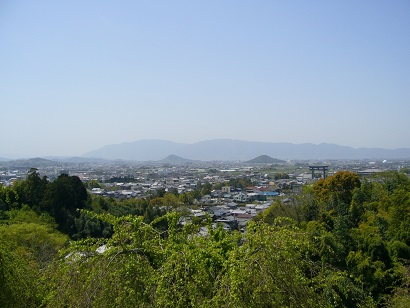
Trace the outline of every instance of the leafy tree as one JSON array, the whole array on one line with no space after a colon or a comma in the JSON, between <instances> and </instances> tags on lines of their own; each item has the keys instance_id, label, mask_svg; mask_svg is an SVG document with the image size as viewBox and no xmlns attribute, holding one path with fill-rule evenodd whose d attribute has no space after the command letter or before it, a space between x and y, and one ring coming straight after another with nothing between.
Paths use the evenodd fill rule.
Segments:
<instances>
[{"instance_id":1,"label":"leafy tree","mask_svg":"<svg viewBox=\"0 0 410 308\"><path fill-rule=\"evenodd\" d=\"M4 191L4 200L7 206L7 209L18 209L21 207L19 201L19 197L18 193L15 188L16 187L6 187Z\"/></svg>"},{"instance_id":2,"label":"leafy tree","mask_svg":"<svg viewBox=\"0 0 410 308\"><path fill-rule=\"evenodd\" d=\"M248 178L234 178L229 180L228 186L232 186L232 187L244 189L248 186L251 186L252 184L251 180Z\"/></svg>"},{"instance_id":3,"label":"leafy tree","mask_svg":"<svg viewBox=\"0 0 410 308\"><path fill-rule=\"evenodd\" d=\"M168 240L163 237L163 233L152 227L160 221L155 221L151 224L143 223L143 217L128 216L118 217L106 214L95 215L90 211L88 214L109 223L113 226L114 234L110 239L101 240L95 239L79 240L67 250L56 268L52 268L48 274L50 282L47 300L47 305L52 307L65 306L87 306L110 307L114 306L133 307L153 307L156 299L155 292L163 262L168 254ZM104 243L105 251L99 253L95 250ZM175 222L176 213L167 217Z\"/></svg>"},{"instance_id":4,"label":"leafy tree","mask_svg":"<svg viewBox=\"0 0 410 308\"><path fill-rule=\"evenodd\" d=\"M404 190L409 191L410 189L410 179L404 173L394 172L385 172L380 175L383 181L383 183L387 190L391 193L400 188Z\"/></svg>"},{"instance_id":5,"label":"leafy tree","mask_svg":"<svg viewBox=\"0 0 410 308\"><path fill-rule=\"evenodd\" d=\"M298 226L300 224L303 218L303 209L299 202L292 198L291 203L284 203L279 200L275 200L269 208L262 212L258 213L255 219L257 220L261 220L271 225L274 223L277 218L281 217L285 217L290 218L297 222Z\"/></svg>"},{"instance_id":6,"label":"leafy tree","mask_svg":"<svg viewBox=\"0 0 410 308\"><path fill-rule=\"evenodd\" d=\"M178 190L177 188L173 187L174 188L170 188L168 191L168 193L170 193L176 196L178 196L179 195Z\"/></svg>"},{"instance_id":7,"label":"leafy tree","mask_svg":"<svg viewBox=\"0 0 410 308\"><path fill-rule=\"evenodd\" d=\"M169 245L169 253L163 265L162 275L159 276L156 292L158 306L188 307L211 306L210 303L216 291L215 284L225 269L225 262L230 252L236 249L239 238L237 233L229 234L221 228L216 230L208 229L209 233L209 237L204 237L196 236L189 240L193 230L197 230L194 225L186 227L180 234L174 234Z\"/></svg>"},{"instance_id":8,"label":"leafy tree","mask_svg":"<svg viewBox=\"0 0 410 308\"><path fill-rule=\"evenodd\" d=\"M67 242L68 238L54 229L54 224L46 217L38 215L26 206L19 210L15 210L10 214L10 218L7 224L0 225L0 307L39 307L45 295L43 285L41 282L43 272L57 255L58 250L62 248Z\"/></svg>"},{"instance_id":9,"label":"leafy tree","mask_svg":"<svg viewBox=\"0 0 410 308\"><path fill-rule=\"evenodd\" d=\"M9 225L0 225L0 237L11 245L17 250L21 252L24 251L24 255L28 260L33 261L39 266L44 267L56 257L58 250L62 248L67 241L67 237L58 232L54 231L53 228L42 222L26 222L12 223L12 220ZM16 221L18 218L14 218Z\"/></svg>"},{"instance_id":10,"label":"leafy tree","mask_svg":"<svg viewBox=\"0 0 410 308\"><path fill-rule=\"evenodd\" d=\"M312 186L305 185L302 189L302 193L299 198L298 196L298 201L300 205L303 217L304 220L307 221L318 220L320 215L320 211L321 209L318 201L316 197L315 199L315 194L313 189Z\"/></svg>"},{"instance_id":11,"label":"leafy tree","mask_svg":"<svg viewBox=\"0 0 410 308\"><path fill-rule=\"evenodd\" d=\"M28 176L26 180L20 181L14 185L17 192L20 197L19 200L20 204L26 204L35 209L39 212L39 206L43 198L46 188L48 184L48 181L46 177L41 178L36 168L31 168L29 172L28 171Z\"/></svg>"},{"instance_id":12,"label":"leafy tree","mask_svg":"<svg viewBox=\"0 0 410 308\"><path fill-rule=\"evenodd\" d=\"M75 228L77 232L71 236L74 239L80 239L89 237L102 238L109 238L112 234L112 227L109 223L102 221L95 217L91 217L82 213L81 213L79 217L74 219Z\"/></svg>"},{"instance_id":13,"label":"leafy tree","mask_svg":"<svg viewBox=\"0 0 410 308\"><path fill-rule=\"evenodd\" d=\"M217 190L221 190L224 185L223 183L218 182L213 185L213 189Z\"/></svg>"},{"instance_id":14,"label":"leafy tree","mask_svg":"<svg viewBox=\"0 0 410 308\"><path fill-rule=\"evenodd\" d=\"M58 225L58 229L71 236L76 233L75 224L75 219L79 217L79 213L78 210L85 207L88 196L87 192L83 184L79 178L75 176L69 176L65 174L62 174L54 181L47 185L43 200L41 206L42 209L50 213L55 219Z\"/></svg>"},{"instance_id":15,"label":"leafy tree","mask_svg":"<svg viewBox=\"0 0 410 308\"><path fill-rule=\"evenodd\" d=\"M403 268L403 274L404 280L402 285L398 287L395 288L393 294L389 295L387 298L386 303L386 307L391 308L406 308L410 306L410 270L408 266L404 267Z\"/></svg>"},{"instance_id":16,"label":"leafy tree","mask_svg":"<svg viewBox=\"0 0 410 308\"><path fill-rule=\"evenodd\" d=\"M287 222L284 227L282 221L278 220L272 227L260 222L249 222L248 227L248 233L244 244L231 252L227 261L226 273L219 282L217 295L212 301L215 306L230 307L322 307L327 306L310 285L310 281L305 273L304 268L310 267L310 261L301 253L305 248L307 242L305 234Z\"/></svg>"},{"instance_id":17,"label":"leafy tree","mask_svg":"<svg viewBox=\"0 0 410 308\"><path fill-rule=\"evenodd\" d=\"M389 221L388 234L391 239L398 240L410 246L410 190L406 191L401 188L399 188L392 194L391 199L391 205L389 209Z\"/></svg>"},{"instance_id":18,"label":"leafy tree","mask_svg":"<svg viewBox=\"0 0 410 308\"><path fill-rule=\"evenodd\" d=\"M28 259L24 257L24 252L22 253L10 247L11 246L0 238L0 307L37 307L41 305L43 295L40 290L36 282L36 276Z\"/></svg>"},{"instance_id":19,"label":"leafy tree","mask_svg":"<svg viewBox=\"0 0 410 308\"><path fill-rule=\"evenodd\" d=\"M206 182L202 187L201 191L201 195L203 196L205 195L209 195L211 193L212 189L212 185L208 182Z\"/></svg>"},{"instance_id":20,"label":"leafy tree","mask_svg":"<svg viewBox=\"0 0 410 308\"><path fill-rule=\"evenodd\" d=\"M96 188L102 188L101 184L97 181L97 180L93 179L91 180L87 183L87 187L91 189Z\"/></svg>"},{"instance_id":21,"label":"leafy tree","mask_svg":"<svg viewBox=\"0 0 410 308\"><path fill-rule=\"evenodd\" d=\"M179 203L178 197L173 194L169 193L165 193L165 194L162 198L162 204L169 212L171 209L175 209L178 207Z\"/></svg>"},{"instance_id":22,"label":"leafy tree","mask_svg":"<svg viewBox=\"0 0 410 308\"><path fill-rule=\"evenodd\" d=\"M160 198L162 198L166 193L166 192L165 188L159 188L161 189L157 189L156 192L156 196Z\"/></svg>"},{"instance_id":23,"label":"leafy tree","mask_svg":"<svg viewBox=\"0 0 410 308\"><path fill-rule=\"evenodd\" d=\"M274 176L274 180L283 179L289 179L289 174L287 173L275 173Z\"/></svg>"},{"instance_id":24,"label":"leafy tree","mask_svg":"<svg viewBox=\"0 0 410 308\"><path fill-rule=\"evenodd\" d=\"M349 205L351 201L354 188L360 187L360 182L359 178L357 174L349 171L340 171L335 174L324 179L318 180L313 186L316 196L322 201L327 201L332 198L345 204Z\"/></svg>"}]
</instances>

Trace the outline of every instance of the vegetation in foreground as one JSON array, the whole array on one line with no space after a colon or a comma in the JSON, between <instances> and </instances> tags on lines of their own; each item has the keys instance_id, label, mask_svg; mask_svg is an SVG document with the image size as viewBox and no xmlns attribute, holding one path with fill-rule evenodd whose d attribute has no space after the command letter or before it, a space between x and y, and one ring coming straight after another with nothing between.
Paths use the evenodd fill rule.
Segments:
<instances>
[{"instance_id":1,"label":"vegetation in foreground","mask_svg":"<svg viewBox=\"0 0 410 308\"><path fill-rule=\"evenodd\" d=\"M117 201L90 196L79 178L63 175L53 182L49 182L32 170L27 179L9 187L0 187L0 307L267 307L410 307L409 285L410 233L410 179L405 175L397 172L384 174L370 180L360 180L355 173L344 171L305 187L289 206L278 202L248 224L246 234L211 228L211 220L203 222L194 220L183 226L179 224L181 211L174 211L190 200L166 194L147 200ZM208 233L200 232L205 227Z\"/></svg>"}]
</instances>

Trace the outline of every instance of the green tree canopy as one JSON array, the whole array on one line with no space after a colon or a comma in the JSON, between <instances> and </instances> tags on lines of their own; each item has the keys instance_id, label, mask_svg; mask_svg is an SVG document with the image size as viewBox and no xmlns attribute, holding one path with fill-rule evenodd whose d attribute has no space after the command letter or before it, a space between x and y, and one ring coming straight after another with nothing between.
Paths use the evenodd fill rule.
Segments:
<instances>
[{"instance_id":1,"label":"green tree canopy","mask_svg":"<svg viewBox=\"0 0 410 308\"><path fill-rule=\"evenodd\" d=\"M72 235L76 232L75 225L75 218L78 218L80 214L78 210L85 208L88 195L86 190L80 179L76 176L69 176L65 174L61 174L55 181L51 182L47 185L43 200L40 207L51 214L55 219L59 227L59 229L67 234Z\"/></svg>"}]
</instances>

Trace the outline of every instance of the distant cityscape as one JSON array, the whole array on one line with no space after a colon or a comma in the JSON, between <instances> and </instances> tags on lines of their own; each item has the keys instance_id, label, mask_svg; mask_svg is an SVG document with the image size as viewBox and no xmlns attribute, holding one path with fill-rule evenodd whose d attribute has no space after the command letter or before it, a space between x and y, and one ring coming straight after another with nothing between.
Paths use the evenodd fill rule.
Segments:
<instances>
[{"instance_id":1,"label":"distant cityscape","mask_svg":"<svg viewBox=\"0 0 410 308\"><path fill-rule=\"evenodd\" d=\"M313 168L313 174L310 166L326 166L325 176L331 175L342 170L354 171L363 177L387 171L401 171L410 169L410 160L385 160L381 161L369 160L329 160L325 161L313 160L300 160L284 161L265 155L259 156L249 161L241 162L201 162L187 161L174 154L160 161L140 163L136 162L90 160L77 158L64 161L56 161L39 158L0 162L0 183L4 186L11 186L14 181L26 179L28 172L35 167L40 176L52 181L62 173L79 177L86 185L90 194L120 200L135 198L148 198L159 191L170 192L178 195L195 191L197 187L207 185L214 188L194 201L195 207L190 208L191 215L197 217L203 217L206 213L211 214L215 221L224 224L226 228L244 228L247 221L269 207L275 199L279 199L282 203L292 202L292 197L300 191L303 185L313 183L324 175L320 168ZM236 187L228 185L231 180L244 180L251 185L245 187ZM93 187L90 182L101 183L98 187Z\"/></svg>"}]
</instances>

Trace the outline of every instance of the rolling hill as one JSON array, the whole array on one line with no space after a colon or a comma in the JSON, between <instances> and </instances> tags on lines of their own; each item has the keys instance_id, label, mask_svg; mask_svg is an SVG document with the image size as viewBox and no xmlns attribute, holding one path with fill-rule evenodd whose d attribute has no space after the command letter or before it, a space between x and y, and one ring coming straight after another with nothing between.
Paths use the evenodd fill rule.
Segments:
<instances>
[{"instance_id":1,"label":"rolling hill","mask_svg":"<svg viewBox=\"0 0 410 308\"><path fill-rule=\"evenodd\" d=\"M275 158L273 158L267 155L261 155L257 157L248 161L245 162L247 163L251 163L251 164L255 163L266 164L276 164L285 163L285 161L284 160L280 160Z\"/></svg>"}]
</instances>

